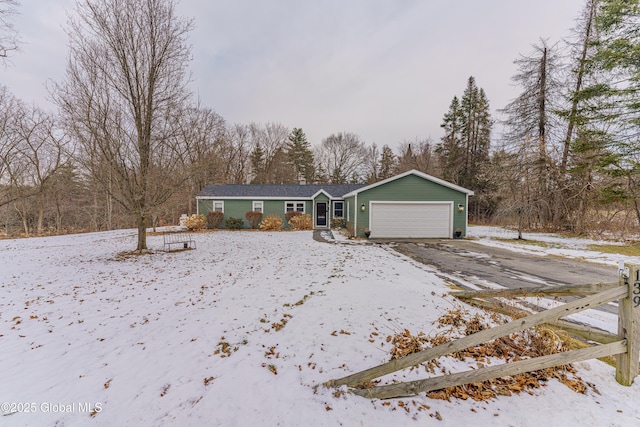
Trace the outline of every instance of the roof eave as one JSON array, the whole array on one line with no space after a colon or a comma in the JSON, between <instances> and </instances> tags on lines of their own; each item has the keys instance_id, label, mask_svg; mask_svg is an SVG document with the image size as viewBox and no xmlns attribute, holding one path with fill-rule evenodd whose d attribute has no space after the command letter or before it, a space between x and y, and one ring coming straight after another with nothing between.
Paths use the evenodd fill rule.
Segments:
<instances>
[{"instance_id":1,"label":"roof eave","mask_svg":"<svg viewBox=\"0 0 640 427\"><path fill-rule=\"evenodd\" d=\"M344 195L343 198L351 197L368 190L410 175L414 175L424 179L438 184L466 194L469 196L474 196L474 191L456 185L441 179L416 170L410 170L405 172L367 186L350 192Z\"/></svg>"}]
</instances>

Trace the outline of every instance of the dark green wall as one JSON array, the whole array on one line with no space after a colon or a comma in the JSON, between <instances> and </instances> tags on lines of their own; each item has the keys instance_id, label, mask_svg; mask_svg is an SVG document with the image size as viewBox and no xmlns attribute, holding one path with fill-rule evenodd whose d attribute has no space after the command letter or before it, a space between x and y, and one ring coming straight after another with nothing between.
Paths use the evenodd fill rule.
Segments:
<instances>
[{"instance_id":1,"label":"dark green wall","mask_svg":"<svg viewBox=\"0 0 640 427\"><path fill-rule=\"evenodd\" d=\"M305 213L312 215L312 201L280 200L262 200L258 198L253 199L214 199L220 201L224 201L224 218L232 217L237 218L243 218L243 228L249 228L249 225L245 218L245 214L253 209L253 201L263 201L263 217L273 214L281 216L284 223L285 219L285 203L288 201L305 203ZM206 216L212 209L213 203L213 199L198 199L198 212ZM221 228L225 228L224 220L221 225Z\"/></svg>"},{"instance_id":2,"label":"dark green wall","mask_svg":"<svg viewBox=\"0 0 640 427\"><path fill-rule=\"evenodd\" d=\"M463 237L466 233L466 216L467 212L466 201L466 194L414 175L409 175L359 193L356 198L352 197L345 200L351 202L349 221L354 222L354 214L357 215L357 225L360 237L364 235L364 229L369 227L369 201L441 201L446 202L453 201L453 229L461 228ZM462 204L466 209L460 213L457 208L458 204ZM365 203L365 212L362 212L360 206Z\"/></svg>"},{"instance_id":3,"label":"dark green wall","mask_svg":"<svg viewBox=\"0 0 640 427\"><path fill-rule=\"evenodd\" d=\"M353 223L356 218L360 236L364 234L364 229L369 227L370 201L434 201L453 202L453 229L462 229L462 236L466 235L467 206L466 193L450 188L415 175L410 174L359 193L354 197L344 199L344 214L347 221ZM224 201L224 212L225 218L229 217L242 218L244 222L244 227L249 228L245 219L245 213L251 210L253 201L261 201L257 198L253 199L216 199ZM286 201L294 201L296 200L264 200L264 216L271 214L279 215L284 219ZM305 201L305 213L313 215L314 202L330 200L324 193L320 193L313 201L309 200ZM198 212L205 215L212 209L212 199L198 199ZM464 206L464 211L460 212L456 207L460 204ZM360 206L365 203L365 211L362 213ZM334 216L332 208L330 216Z\"/></svg>"}]
</instances>

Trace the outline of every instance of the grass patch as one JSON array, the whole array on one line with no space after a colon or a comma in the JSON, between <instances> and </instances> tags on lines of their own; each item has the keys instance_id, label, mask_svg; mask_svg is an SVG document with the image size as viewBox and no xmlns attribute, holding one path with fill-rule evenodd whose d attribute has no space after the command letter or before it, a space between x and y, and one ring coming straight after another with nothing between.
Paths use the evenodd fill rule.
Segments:
<instances>
[{"instance_id":1,"label":"grass patch","mask_svg":"<svg viewBox=\"0 0 640 427\"><path fill-rule=\"evenodd\" d=\"M526 239L501 238L493 238L495 240L503 242L519 244L523 245L536 246L546 248L553 248L558 249L563 248L563 245L557 243Z\"/></svg>"},{"instance_id":2,"label":"grass patch","mask_svg":"<svg viewBox=\"0 0 640 427\"><path fill-rule=\"evenodd\" d=\"M559 334L563 334L564 339L569 351L570 350L578 350L591 347L593 346L589 344L582 339L572 336L566 331L551 324L544 325ZM605 356L597 359L601 361L614 368L616 368L616 356Z\"/></svg>"},{"instance_id":3,"label":"grass patch","mask_svg":"<svg viewBox=\"0 0 640 427\"><path fill-rule=\"evenodd\" d=\"M617 254L629 256L640 256L640 243L634 243L636 244L624 245L596 244L592 244L587 247L589 250L612 254Z\"/></svg>"}]
</instances>

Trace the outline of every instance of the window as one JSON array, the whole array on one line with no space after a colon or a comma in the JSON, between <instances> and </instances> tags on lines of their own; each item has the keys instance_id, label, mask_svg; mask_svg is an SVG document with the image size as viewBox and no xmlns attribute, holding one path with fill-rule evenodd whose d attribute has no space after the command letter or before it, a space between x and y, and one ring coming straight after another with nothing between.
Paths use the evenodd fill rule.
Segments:
<instances>
[{"instance_id":1,"label":"window","mask_svg":"<svg viewBox=\"0 0 640 427\"><path fill-rule=\"evenodd\" d=\"M344 216L344 202L342 201L335 201L333 205L334 209L333 216L335 218L343 218Z\"/></svg>"},{"instance_id":2,"label":"window","mask_svg":"<svg viewBox=\"0 0 640 427\"><path fill-rule=\"evenodd\" d=\"M252 204L252 211L257 212L263 213L263 201L253 201Z\"/></svg>"},{"instance_id":3,"label":"window","mask_svg":"<svg viewBox=\"0 0 640 427\"><path fill-rule=\"evenodd\" d=\"M286 212L295 211L293 210L305 213L305 202L285 202L285 214Z\"/></svg>"},{"instance_id":4,"label":"window","mask_svg":"<svg viewBox=\"0 0 640 427\"><path fill-rule=\"evenodd\" d=\"M222 201L213 201L213 211L220 212L224 212L224 202Z\"/></svg>"}]
</instances>

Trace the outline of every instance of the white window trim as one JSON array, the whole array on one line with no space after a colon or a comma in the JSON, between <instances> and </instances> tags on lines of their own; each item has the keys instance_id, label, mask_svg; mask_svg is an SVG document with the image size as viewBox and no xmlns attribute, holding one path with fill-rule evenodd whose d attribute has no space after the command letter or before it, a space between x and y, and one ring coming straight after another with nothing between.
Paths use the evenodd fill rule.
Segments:
<instances>
[{"instance_id":1,"label":"white window trim","mask_svg":"<svg viewBox=\"0 0 640 427\"><path fill-rule=\"evenodd\" d=\"M331 213L334 218L345 218L345 202L341 200L336 200L338 201L333 201L333 208ZM335 215L335 204L338 203L342 203L342 216L339 216L339 217Z\"/></svg>"},{"instance_id":2,"label":"white window trim","mask_svg":"<svg viewBox=\"0 0 640 427\"><path fill-rule=\"evenodd\" d=\"M252 211L257 211L259 212L264 213L264 201L252 201ZM256 206L258 206L260 207L260 211L256 210Z\"/></svg>"},{"instance_id":3,"label":"white window trim","mask_svg":"<svg viewBox=\"0 0 640 427\"><path fill-rule=\"evenodd\" d=\"M304 213L302 214L306 213L306 202L304 201L299 201L292 200L288 201L285 201L284 206L284 211L285 215L288 211L287 210L287 205L289 204L293 204L293 210L296 211L299 204L301 204L303 210L298 212Z\"/></svg>"},{"instance_id":4,"label":"white window trim","mask_svg":"<svg viewBox=\"0 0 640 427\"><path fill-rule=\"evenodd\" d=\"M224 213L224 201L222 200L212 200L212 212L217 210L215 208L216 203L221 203L222 205L222 211L220 212Z\"/></svg>"}]
</instances>

